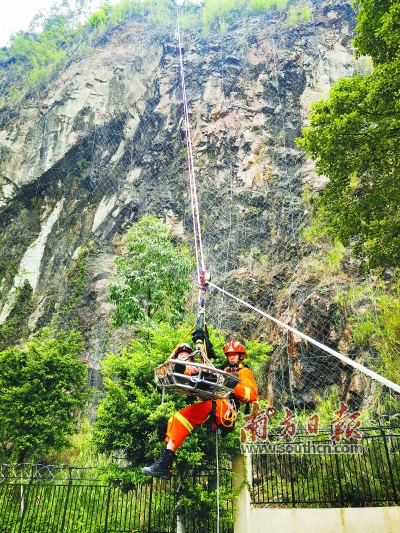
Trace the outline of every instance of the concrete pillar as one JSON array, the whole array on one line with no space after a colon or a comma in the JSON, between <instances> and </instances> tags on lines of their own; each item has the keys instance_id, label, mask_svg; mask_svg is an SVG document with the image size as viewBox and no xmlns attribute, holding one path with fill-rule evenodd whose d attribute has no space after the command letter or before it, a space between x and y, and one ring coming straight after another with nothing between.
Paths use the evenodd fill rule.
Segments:
<instances>
[{"instance_id":1,"label":"concrete pillar","mask_svg":"<svg viewBox=\"0 0 400 533\"><path fill-rule=\"evenodd\" d=\"M234 458L232 467L234 475L233 482L233 487L237 496L234 503L234 532L239 533L251 533L251 524L250 520L251 514L251 498L249 490L249 486L251 487L251 455L239 455Z\"/></svg>"}]
</instances>

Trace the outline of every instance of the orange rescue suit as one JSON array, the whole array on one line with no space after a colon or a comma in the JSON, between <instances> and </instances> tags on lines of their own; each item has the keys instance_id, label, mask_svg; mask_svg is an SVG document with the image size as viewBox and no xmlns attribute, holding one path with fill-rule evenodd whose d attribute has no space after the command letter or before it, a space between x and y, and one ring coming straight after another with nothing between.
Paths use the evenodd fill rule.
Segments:
<instances>
[{"instance_id":1,"label":"orange rescue suit","mask_svg":"<svg viewBox=\"0 0 400 533\"><path fill-rule=\"evenodd\" d=\"M216 402L215 416L216 422L211 425L216 428L222 426L226 427L226 416L230 408L227 399L218 399L214 400L209 399L190 405L182 409L169 419L167 428L166 441L167 443L170 439L178 449L182 443L189 434L196 426L205 422L210 416L213 407L212 403ZM257 386L252 371L239 362L236 369L225 368L224 370L231 373L236 372L241 380L236 386L233 391L233 396L241 403L252 403L258 399L258 395Z\"/></svg>"}]
</instances>

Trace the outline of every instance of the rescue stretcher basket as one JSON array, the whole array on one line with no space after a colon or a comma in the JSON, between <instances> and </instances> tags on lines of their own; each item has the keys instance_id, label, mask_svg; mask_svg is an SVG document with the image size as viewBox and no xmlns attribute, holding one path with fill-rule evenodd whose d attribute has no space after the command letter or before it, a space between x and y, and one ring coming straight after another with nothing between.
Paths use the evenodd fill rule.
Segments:
<instances>
[{"instance_id":1,"label":"rescue stretcher basket","mask_svg":"<svg viewBox=\"0 0 400 533\"><path fill-rule=\"evenodd\" d=\"M226 398L232 393L235 386L240 381L239 377L218 369L202 354L201 357L205 364L201 363L186 361L180 361L176 359L169 359L164 363L154 369L155 381L157 385L163 388L177 391L189 395L207 399ZM229 377L232 386L227 386L226 382Z\"/></svg>"}]
</instances>

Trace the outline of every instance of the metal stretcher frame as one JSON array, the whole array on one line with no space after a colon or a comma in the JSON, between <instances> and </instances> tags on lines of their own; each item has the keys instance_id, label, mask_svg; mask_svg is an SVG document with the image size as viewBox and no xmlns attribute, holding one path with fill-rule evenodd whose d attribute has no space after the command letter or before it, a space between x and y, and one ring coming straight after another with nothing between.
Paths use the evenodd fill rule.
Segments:
<instances>
[{"instance_id":1,"label":"metal stretcher frame","mask_svg":"<svg viewBox=\"0 0 400 533\"><path fill-rule=\"evenodd\" d=\"M208 399L225 398L229 397L240 378L222 370L217 369L204 355L198 352L204 363L192 362L169 358L166 362L160 365L154 369L155 381L157 385L163 388L177 391L185 394ZM188 368L193 372L189 375L174 370L177 363ZM226 384L227 378L231 378L230 383L234 380L233 386L228 387ZM198 353L194 351L192 355Z\"/></svg>"}]
</instances>

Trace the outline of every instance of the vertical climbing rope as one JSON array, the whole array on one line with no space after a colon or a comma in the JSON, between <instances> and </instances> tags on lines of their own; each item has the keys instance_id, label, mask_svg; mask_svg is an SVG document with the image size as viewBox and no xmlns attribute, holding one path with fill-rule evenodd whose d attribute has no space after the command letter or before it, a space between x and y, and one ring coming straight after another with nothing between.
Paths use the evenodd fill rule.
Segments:
<instances>
[{"instance_id":1,"label":"vertical climbing rope","mask_svg":"<svg viewBox=\"0 0 400 533\"><path fill-rule=\"evenodd\" d=\"M183 60L182 47L181 41L178 4L176 5L177 19L177 29L178 51L180 65L181 83L184 115L185 131L185 135L187 150L187 155L189 178L193 224L195 243L196 258L198 281L200 284L201 278L201 271L205 271L205 267L204 256L201 233L201 227L197 194L192 147L190 126L188 110Z\"/></svg>"},{"instance_id":2,"label":"vertical climbing rope","mask_svg":"<svg viewBox=\"0 0 400 533\"><path fill-rule=\"evenodd\" d=\"M205 265L203 247L201 233L201 228L195 176L190 127L187 100L184 71L182 48L180 32L178 3L176 6L177 18L177 34L181 79L183 106L184 112L185 132L189 178L191 202L194 234L196 257L197 273L199 288L199 302L200 306L199 321L201 317L200 313L203 313L203 321L204 319L205 295L206 290L205 285ZM220 511L219 488L218 432L216 430L216 467L217 485L216 490L217 526L216 533L219 533Z\"/></svg>"}]
</instances>

